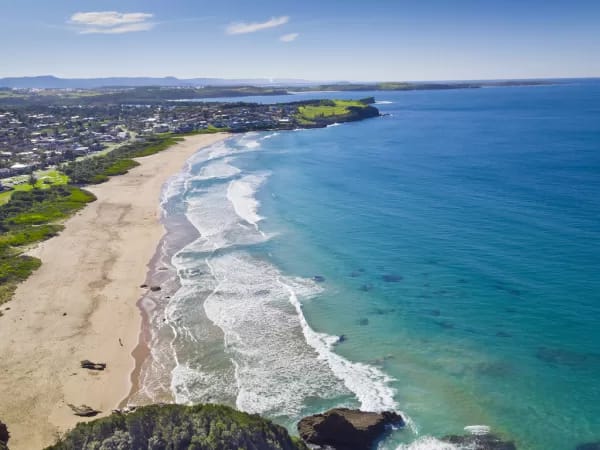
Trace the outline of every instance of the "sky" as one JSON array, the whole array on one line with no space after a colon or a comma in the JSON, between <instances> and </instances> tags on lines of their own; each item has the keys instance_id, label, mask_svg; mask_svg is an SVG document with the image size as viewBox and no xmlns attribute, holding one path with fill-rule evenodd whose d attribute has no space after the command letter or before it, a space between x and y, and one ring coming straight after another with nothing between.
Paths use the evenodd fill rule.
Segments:
<instances>
[{"instance_id":1,"label":"sky","mask_svg":"<svg viewBox=\"0 0 600 450\"><path fill-rule=\"evenodd\" d=\"M155 76L241 78L295 78L319 81L344 80L350 81L461 80L521 78L600 77L600 0L211 0L0 0L0 77L46 75L74 78L117 76Z\"/></svg>"}]
</instances>

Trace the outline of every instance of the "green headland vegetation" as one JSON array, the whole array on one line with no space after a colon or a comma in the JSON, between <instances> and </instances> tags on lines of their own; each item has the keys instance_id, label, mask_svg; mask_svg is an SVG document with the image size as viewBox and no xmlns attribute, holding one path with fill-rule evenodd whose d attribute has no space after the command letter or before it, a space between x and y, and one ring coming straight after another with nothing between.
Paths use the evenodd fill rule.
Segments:
<instances>
[{"instance_id":1,"label":"green headland vegetation","mask_svg":"<svg viewBox=\"0 0 600 450\"><path fill-rule=\"evenodd\" d=\"M312 126L316 127L337 122L342 122L358 120L365 118L379 116L379 111L370 104L375 102L373 98L366 98L361 100L331 100L309 101L299 106L296 118L299 124L308 127Z\"/></svg>"},{"instance_id":2,"label":"green headland vegetation","mask_svg":"<svg viewBox=\"0 0 600 450\"><path fill-rule=\"evenodd\" d=\"M256 415L247 414L222 405L203 404L194 406L174 405L153 405L142 407L131 413L125 414L117 414L85 423L80 423L71 431L59 439L57 443L47 448L47 450L89 450L112 449L159 449L182 450L227 450L231 449L264 450L307 450L306 445L300 440L289 435L286 429Z\"/></svg>"}]
</instances>

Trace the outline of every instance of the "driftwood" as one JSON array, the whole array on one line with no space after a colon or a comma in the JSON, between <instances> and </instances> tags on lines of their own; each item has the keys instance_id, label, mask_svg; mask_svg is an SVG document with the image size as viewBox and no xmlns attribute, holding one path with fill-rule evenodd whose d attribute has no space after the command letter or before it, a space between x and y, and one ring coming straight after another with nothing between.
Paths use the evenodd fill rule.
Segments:
<instances>
[{"instance_id":1,"label":"driftwood","mask_svg":"<svg viewBox=\"0 0 600 450\"><path fill-rule=\"evenodd\" d=\"M72 410L75 415L83 417L91 417L95 416L101 412L83 404L79 406L71 405L73 404L68 404L68 405Z\"/></svg>"},{"instance_id":2,"label":"driftwood","mask_svg":"<svg viewBox=\"0 0 600 450\"><path fill-rule=\"evenodd\" d=\"M87 360L84 360L80 363L82 368L101 371L105 369L107 364L105 363L95 363L91 361Z\"/></svg>"}]
</instances>

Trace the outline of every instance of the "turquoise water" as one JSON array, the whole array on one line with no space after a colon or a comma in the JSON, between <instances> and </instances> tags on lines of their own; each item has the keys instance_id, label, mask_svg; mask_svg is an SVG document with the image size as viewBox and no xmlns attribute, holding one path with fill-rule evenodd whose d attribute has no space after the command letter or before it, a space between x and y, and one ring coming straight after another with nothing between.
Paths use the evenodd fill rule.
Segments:
<instances>
[{"instance_id":1,"label":"turquoise water","mask_svg":"<svg viewBox=\"0 0 600 450\"><path fill-rule=\"evenodd\" d=\"M171 191L167 215L186 217L202 235L173 258L183 284L165 315L178 336L171 347L178 360L171 387L178 401L226 401L251 412L260 412L292 427L299 416L338 404L377 409L394 407L408 415L412 424L382 444L383 448L442 448L427 436L465 433L464 426L483 424L527 450L573 449L580 443L600 440L600 83L588 82L563 85L374 94L385 117L316 130L243 135L197 155ZM332 97L362 97L372 93L341 93Z\"/></svg>"}]
</instances>

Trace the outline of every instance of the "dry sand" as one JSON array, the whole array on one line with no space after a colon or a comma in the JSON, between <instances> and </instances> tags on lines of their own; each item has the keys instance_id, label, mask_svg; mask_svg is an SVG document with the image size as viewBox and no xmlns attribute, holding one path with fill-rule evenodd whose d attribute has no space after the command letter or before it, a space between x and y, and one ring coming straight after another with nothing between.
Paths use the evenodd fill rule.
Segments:
<instances>
[{"instance_id":1,"label":"dry sand","mask_svg":"<svg viewBox=\"0 0 600 450\"><path fill-rule=\"evenodd\" d=\"M9 442L11 450L35 450L51 444L58 433L69 429L83 419L73 415L67 404L86 404L108 415L128 394L131 386L130 375L135 363L131 353L137 344L140 332L141 318L136 302L144 291L140 286L145 280L149 263L164 232L160 219L159 200L161 189L166 180L181 169L188 158L200 148L226 138L225 134L193 136L165 151L138 160L143 164L124 175L112 178L108 183L88 188L99 198L66 222L65 230L58 236L39 245L32 253L43 261L42 267L18 287L14 299L6 305L11 308L0 319L0 420L7 424L11 437ZM81 369L79 362L84 359L108 363L107 370L98 372Z\"/></svg>"}]
</instances>

